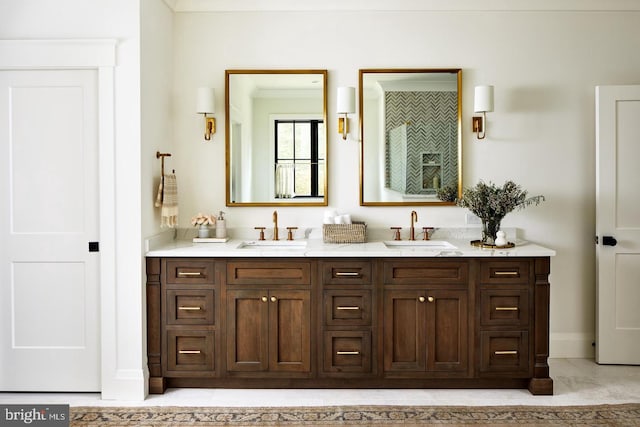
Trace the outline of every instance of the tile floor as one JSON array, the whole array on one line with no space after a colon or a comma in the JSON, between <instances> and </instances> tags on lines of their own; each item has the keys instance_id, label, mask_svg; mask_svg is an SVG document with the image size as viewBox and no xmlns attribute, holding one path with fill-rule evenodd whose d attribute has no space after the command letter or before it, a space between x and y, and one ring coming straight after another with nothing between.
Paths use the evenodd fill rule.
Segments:
<instances>
[{"instance_id":1,"label":"tile floor","mask_svg":"<svg viewBox=\"0 0 640 427\"><path fill-rule=\"evenodd\" d=\"M282 406L395 405L480 405L484 406L511 405L581 405L623 403L640 403L640 366L624 366L598 365L588 359L549 359L551 376L554 380L554 396L533 396L526 390L445 390L423 389L383 390L379 389L367 390L340 389L282 390L200 389L169 389L164 395L150 395L145 401L119 401L101 400L98 393L0 393L0 404L68 403L73 406Z\"/></svg>"}]
</instances>

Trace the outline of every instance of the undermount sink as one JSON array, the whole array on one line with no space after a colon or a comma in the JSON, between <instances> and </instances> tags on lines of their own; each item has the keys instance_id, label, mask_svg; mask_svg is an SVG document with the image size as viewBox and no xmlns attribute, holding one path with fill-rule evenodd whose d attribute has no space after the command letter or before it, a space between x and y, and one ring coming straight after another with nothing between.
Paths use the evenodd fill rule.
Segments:
<instances>
[{"instance_id":1,"label":"undermount sink","mask_svg":"<svg viewBox=\"0 0 640 427\"><path fill-rule=\"evenodd\" d=\"M255 240L253 241L242 241L237 248L238 249L270 250L301 250L306 248L307 242L303 240Z\"/></svg>"},{"instance_id":2,"label":"undermount sink","mask_svg":"<svg viewBox=\"0 0 640 427\"><path fill-rule=\"evenodd\" d=\"M413 240L415 241L407 240L395 240L391 241L385 241L383 242L387 248L393 249L408 250L438 250L457 249L457 247L446 241L442 240Z\"/></svg>"}]
</instances>

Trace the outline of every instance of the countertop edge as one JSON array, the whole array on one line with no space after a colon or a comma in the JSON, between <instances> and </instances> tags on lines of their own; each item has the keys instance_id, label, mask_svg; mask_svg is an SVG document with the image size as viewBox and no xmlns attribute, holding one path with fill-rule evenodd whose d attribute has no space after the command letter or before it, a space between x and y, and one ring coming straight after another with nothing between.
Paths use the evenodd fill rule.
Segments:
<instances>
[{"instance_id":1,"label":"countertop edge","mask_svg":"<svg viewBox=\"0 0 640 427\"><path fill-rule=\"evenodd\" d=\"M324 243L320 240L311 239L306 241L306 247L302 249L262 248L240 249L243 240L233 239L225 243L194 243L190 241L175 241L161 245L155 249L146 252L145 257L207 257L230 258L278 257L299 258L330 258L334 257L367 258L381 257L385 258L436 257L552 257L556 255L556 251L527 241L517 242L515 247L502 249L492 248L481 248L472 246L469 241L448 239L455 248L439 250L410 248L396 249L387 248L382 241L374 241L365 243L343 244Z\"/></svg>"}]
</instances>

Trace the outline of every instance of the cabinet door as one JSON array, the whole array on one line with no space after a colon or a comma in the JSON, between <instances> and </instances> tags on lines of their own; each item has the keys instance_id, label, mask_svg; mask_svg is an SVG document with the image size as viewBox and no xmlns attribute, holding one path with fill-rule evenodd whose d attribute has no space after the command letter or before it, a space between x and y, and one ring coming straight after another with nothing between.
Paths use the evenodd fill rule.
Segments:
<instances>
[{"instance_id":1,"label":"cabinet door","mask_svg":"<svg viewBox=\"0 0 640 427\"><path fill-rule=\"evenodd\" d=\"M426 296L424 291L418 290L397 290L392 291L385 291L384 298L384 371L409 372L424 372L426 368Z\"/></svg>"},{"instance_id":2,"label":"cabinet door","mask_svg":"<svg viewBox=\"0 0 640 427\"><path fill-rule=\"evenodd\" d=\"M426 291L427 317L427 370L433 372L466 372L468 368L468 352L469 348L468 331L468 315L467 292L456 290L432 290Z\"/></svg>"},{"instance_id":3,"label":"cabinet door","mask_svg":"<svg viewBox=\"0 0 640 427\"><path fill-rule=\"evenodd\" d=\"M310 331L311 326L310 309L310 292L299 290L270 290L269 298L269 370L275 372L310 372L310 354L311 350Z\"/></svg>"},{"instance_id":4,"label":"cabinet door","mask_svg":"<svg viewBox=\"0 0 640 427\"><path fill-rule=\"evenodd\" d=\"M266 371L268 367L268 343L269 297L267 291L255 290L230 290L227 294L227 370L232 371Z\"/></svg>"},{"instance_id":5,"label":"cabinet door","mask_svg":"<svg viewBox=\"0 0 640 427\"><path fill-rule=\"evenodd\" d=\"M384 307L384 369L389 372L430 372L437 373L466 372L468 368L468 331L467 292L455 290L394 290L385 292Z\"/></svg>"}]
</instances>

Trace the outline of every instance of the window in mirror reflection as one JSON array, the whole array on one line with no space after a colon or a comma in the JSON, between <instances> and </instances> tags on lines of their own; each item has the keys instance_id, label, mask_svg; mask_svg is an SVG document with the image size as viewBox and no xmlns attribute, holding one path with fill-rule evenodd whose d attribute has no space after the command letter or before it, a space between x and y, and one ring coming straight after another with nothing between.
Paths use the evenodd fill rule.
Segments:
<instances>
[{"instance_id":1,"label":"window in mirror reflection","mask_svg":"<svg viewBox=\"0 0 640 427\"><path fill-rule=\"evenodd\" d=\"M325 156L324 125L323 121L313 119L281 120L275 119L274 123L275 131L275 198L279 199L307 197L322 197L324 192L324 168Z\"/></svg>"},{"instance_id":2,"label":"window in mirror reflection","mask_svg":"<svg viewBox=\"0 0 640 427\"><path fill-rule=\"evenodd\" d=\"M327 144L326 128L327 70L226 70L225 124L226 128L225 142L226 170L226 202L228 206L327 206Z\"/></svg>"}]
</instances>

